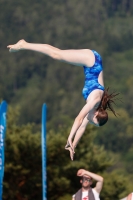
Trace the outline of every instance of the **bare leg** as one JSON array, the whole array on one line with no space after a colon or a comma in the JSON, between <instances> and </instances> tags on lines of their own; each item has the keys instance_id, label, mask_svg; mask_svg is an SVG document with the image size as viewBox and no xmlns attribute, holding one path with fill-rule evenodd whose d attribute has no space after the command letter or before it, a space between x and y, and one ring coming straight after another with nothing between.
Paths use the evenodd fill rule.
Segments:
<instances>
[{"instance_id":1,"label":"bare leg","mask_svg":"<svg viewBox=\"0 0 133 200\"><path fill-rule=\"evenodd\" d=\"M8 47L10 52L14 52L22 50L30 50L34 51L39 52L46 55L51 57L52 58L63 62L70 63L77 66L81 66L82 67L84 65L88 66L88 67L93 65L94 63L95 58L93 53L91 50L87 49L82 49L74 50L76 49L62 50L60 49L55 47L48 44L41 44L33 43L29 43L24 40L21 40L16 43L16 44L6 46Z\"/></svg>"},{"instance_id":2,"label":"bare leg","mask_svg":"<svg viewBox=\"0 0 133 200\"><path fill-rule=\"evenodd\" d=\"M54 59L58 59L58 55L57 51L58 52L61 50L57 48L47 44L43 44L29 43L22 39L23 40L18 41L16 44L12 45L8 45L7 48L9 48L9 51L12 52L16 52L22 50L30 50L39 52L51 57Z\"/></svg>"},{"instance_id":3,"label":"bare leg","mask_svg":"<svg viewBox=\"0 0 133 200\"><path fill-rule=\"evenodd\" d=\"M87 125L89 121L88 122L87 116L86 116L83 121L81 125L77 131L75 135L74 139L72 143L72 147L73 147L72 149L71 146L70 146L68 141L67 144L65 147L65 149L70 151L70 157L72 161L74 157L74 152L75 154L74 150L78 143L85 131Z\"/></svg>"}]
</instances>

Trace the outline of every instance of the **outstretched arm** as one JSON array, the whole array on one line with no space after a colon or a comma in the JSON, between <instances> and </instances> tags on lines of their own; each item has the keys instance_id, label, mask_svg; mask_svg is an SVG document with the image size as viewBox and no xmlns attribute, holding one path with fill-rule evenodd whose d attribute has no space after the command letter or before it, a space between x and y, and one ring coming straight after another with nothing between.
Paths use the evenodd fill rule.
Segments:
<instances>
[{"instance_id":1,"label":"outstretched arm","mask_svg":"<svg viewBox=\"0 0 133 200\"><path fill-rule=\"evenodd\" d=\"M76 137L74 139L72 145L73 143L73 148L77 148L76 147L78 143L85 131L86 127L89 122L88 118L86 117L88 116L86 116L83 121L81 125L77 131L76 133Z\"/></svg>"},{"instance_id":2,"label":"outstretched arm","mask_svg":"<svg viewBox=\"0 0 133 200\"><path fill-rule=\"evenodd\" d=\"M77 176L81 176L85 175L89 176L93 179L97 181L96 186L94 189L99 193L101 192L103 184L103 177L100 176L96 174L89 171L83 170L85 169L80 169L79 171L78 169Z\"/></svg>"},{"instance_id":3,"label":"outstretched arm","mask_svg":"<svg viewBox=\"0 0 133 200\"><path fill-rule=\"evenodd\" d=\"M77 131L73 141L72 143L73 149L69 146L69 144L66 145L65 149L70 151L70 157L72 161L74 157L74 150L76 147L80 139L84 133L87 125L89 121L87 118L87 116L86 116L83 121L81 125Z\"/></svg>"},{"instance_id":4,"label":"outstretched arm","mask_svg":"<svg viewBox=\"0 0 133 200\"><path fill-rule=\"evenodd\" d=\"M94 107L99 100L100 99L94 98L96 99L91 98L93 99L90 99L88 103L86 104L85 105L80 112L76 118L74 122L68 138L68 141L66 147L68 147L70 145L71 148L74 153L74 147L76 146L73 146L72 141L73 138L75 134L76 134L75 138L77 136L77 132L79 128L83 122L83 121L88 114ZM85 124L86 122L85 129L88 122L86 121L85 120ZM75 143L74 145L78 142L73 142ZM83 133L81 130L81 134ZM78 136L79 138L80 140L80 136Z\"/></svg>"},{"instance_id":5,"label":"outstretched arm","mask_svg":"<svg viewBox=\"0 0 133 200\"><path fill-rule=\"evenodd\" d=\"M62 50L47 44L43 44L29 43L24 40L20 40L19 42L13 45L9 45L8 44L7 49L8 47L10 52L15 52L21 50L30 50L39 52L51 57L52 58L60 61L69 63L74 65L81 66L85 65L89 67L93 66L95 59L94 55L92 51L88 49L70 50Z\"/></svg>"}]
</instances>

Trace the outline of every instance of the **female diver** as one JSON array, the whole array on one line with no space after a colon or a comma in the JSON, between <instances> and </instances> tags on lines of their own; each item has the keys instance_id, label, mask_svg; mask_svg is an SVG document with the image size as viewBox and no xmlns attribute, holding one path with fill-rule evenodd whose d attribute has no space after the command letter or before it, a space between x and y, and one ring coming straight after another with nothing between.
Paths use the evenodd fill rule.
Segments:
<instances>
[{"instance_id":1,"label":"female diver","mask_svg":"<svg viewBox=\"0 0 133 200\"><path fill-rule=\"evenodd\" d=\"M8 47L10 52L15 52L21 50L30 50L39 52L51 57L51 58L74 65L78 66L83 67L84 71L85 79L85 83L82 92L83 96L86 101L86 103L79 113L74 122L69 135L65 149L70 151L70 156L72 161L73 160L74 154L74 150L76 146L84 132L88 123L92 124L96 126L101 126L105 124L108 120L108 114L105 109L111 110L116 116L116 114L111 104L113 102L112 98L118 95L113 93L109 95L108 92L108 88L106 91L104 87L103 74L102 59L101 57L96 51L88 49L70 50L63 50L59 49L47 44L41 44L29 43L24 40L19 40L16 44L7 46Z\"/></svg>"}]
</instances>

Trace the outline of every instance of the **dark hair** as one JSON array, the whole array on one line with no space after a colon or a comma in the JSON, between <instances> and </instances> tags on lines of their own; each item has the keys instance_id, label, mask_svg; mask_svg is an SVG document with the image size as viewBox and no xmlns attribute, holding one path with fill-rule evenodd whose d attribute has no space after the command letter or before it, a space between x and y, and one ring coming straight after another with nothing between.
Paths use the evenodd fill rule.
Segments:
<instances>
[{"instance_id":1,"label":"dark hair","mask_svg":"<svg viewBox=\"0 0 133 200\"><path fill-rule=\"evenodd\" d=\"M120 94L118 93L114 93L114 92L110 94L108 94L108 92L109 88L107 88L104 92L103 96L100 103L99 107L97 108L98 114L96 117L99 124L99 126L101 126L105 124L108 120L108 114L106 110L106 109L112 111L115 116L117 116L115 111L114 110L112 106L112 103L116 104L115 103L113 99L115 97Z\"/></svg>"}]
</instances>

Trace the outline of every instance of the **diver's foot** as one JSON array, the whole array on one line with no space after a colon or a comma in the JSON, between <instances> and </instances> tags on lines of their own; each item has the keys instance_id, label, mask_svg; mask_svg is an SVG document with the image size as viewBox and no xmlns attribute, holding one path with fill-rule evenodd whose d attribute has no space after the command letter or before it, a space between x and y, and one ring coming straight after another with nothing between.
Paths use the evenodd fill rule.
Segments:
<instances>
[{"instance_id":1,"label":"diver's foot","mask_svg":"<svg viewBox=\"0 0 133 200\"><path fill-rule=\"evenodd\" d=\"M74 157L74 153L76 153L70 148L72 147L65 147L66 150L69 150L71 160L73 161Z\"/></svg>"},{"instance_id":2,"label":"diver's foot","mask_svg":"<svg viewBox=\"0 0 133 200\"><path fill-rule=\"evenodd\" d=\"M12 45L8 45L7 48L9 48L9 52L16 52L23 49L25 44L26 44L26 41L22 39L23 40L18 41L16 44Z\"/></svg>"}]
</instances>

